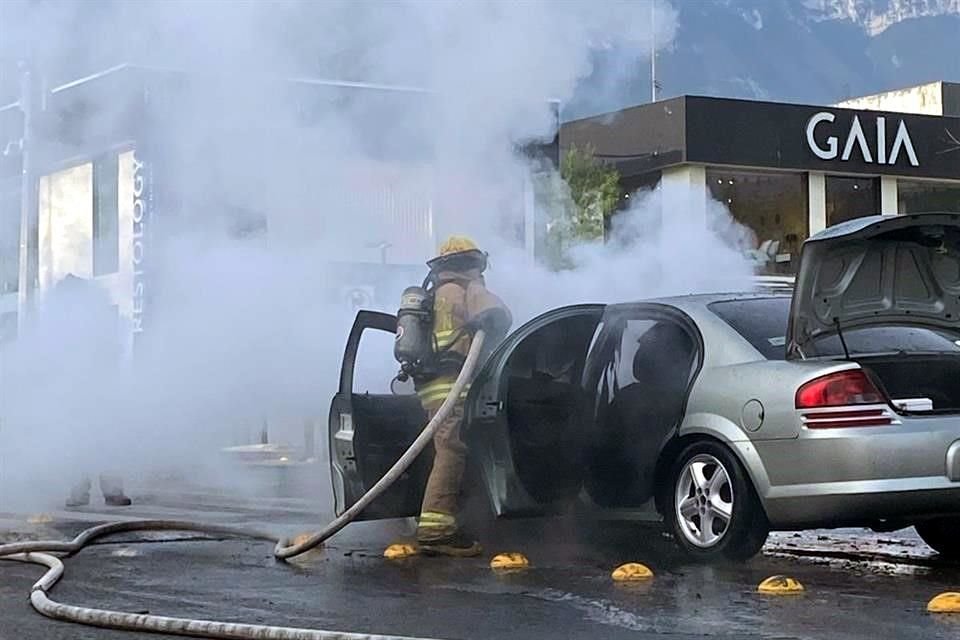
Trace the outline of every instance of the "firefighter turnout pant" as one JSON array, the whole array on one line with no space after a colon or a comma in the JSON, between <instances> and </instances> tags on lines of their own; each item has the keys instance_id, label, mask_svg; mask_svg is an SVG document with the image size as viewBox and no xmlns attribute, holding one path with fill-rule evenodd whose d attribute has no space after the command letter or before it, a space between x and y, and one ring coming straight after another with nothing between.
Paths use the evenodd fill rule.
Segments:
<instances>
[{"instance_id":1,"label":"firefighter turnout pant","mask_svg":"<svg viewBox=\"0 0 960 640\"><path fill-rule=\"evenodd\" d=\"M464 415L464 401L468 390L464 390L450 414L439 426L433 438L434 452L433 465L426 485L417 532L419 542L428 542L445 538L457 533L457 514L462 480L465 470L467 449L461 438L461 426ZM429 419L434 417L453 387L454 378L443 377L430 381L417 390Z\"/></svg>"}]
</instances>

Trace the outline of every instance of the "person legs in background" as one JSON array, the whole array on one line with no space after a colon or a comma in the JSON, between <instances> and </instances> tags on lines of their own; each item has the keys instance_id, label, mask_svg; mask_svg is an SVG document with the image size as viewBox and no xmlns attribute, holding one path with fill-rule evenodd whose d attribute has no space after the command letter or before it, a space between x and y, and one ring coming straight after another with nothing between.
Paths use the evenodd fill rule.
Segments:
<instances>
[{"instance_id":1,"label":"person legs in background","mask_svg":"<svg viewBox=\"0 0 960 640\"><path fill-rule=\"evenodd\" d=\"M130 498L125 495L121 477L102 473L99 477L99 484L106 506L129 506L132 502ZM77 507L90 505L90 492L92 484L89 476L85 476L71 488L70 495L66 502L67 507Z\"/></svg>"}]
</instances>

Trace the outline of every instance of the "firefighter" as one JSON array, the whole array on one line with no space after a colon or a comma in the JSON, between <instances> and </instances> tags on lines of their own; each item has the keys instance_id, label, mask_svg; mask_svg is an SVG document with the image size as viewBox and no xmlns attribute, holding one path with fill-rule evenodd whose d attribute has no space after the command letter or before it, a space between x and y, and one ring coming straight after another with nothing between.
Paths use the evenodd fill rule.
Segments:
<instances>
[{"instance_id":1,"label":"firefighter","mask_svg":"<svg viewBox=\"0 0 960 640\"><path fill-rule=\"evenodd\" d=\"M63 323L53 329L65 340L71 341L71 353L65 366L71 367L68 375L85 378L87 382L99 379L101 383L110 384L109 377L119 363L119 355L115 322L116 318L109 299L101 288L89 279L82 278L70 273L55 285L48 303L51 322ZM132 501L124 492L123 481L120 476L104 473L99 476L99 485L106 506L130 506ZM92 481L87 473L81 473L65 502L65 506L72 508L89 505ZM72 427L80 429L97 429L95 416L77 412L76 417L80 422Z\"/></svg>"},{"instance_id":2,"label":"firefighter","mask_svg":"<svg viewBox=\"0 0 960 640\"><path fill-rule=\"evenodd\" d=\"M506 334L512 321L509 311L499 298L487 290L482 273L487 265L487 257L470 238L453 235L441 245L438 256L427 263L431 270L428 280L433 285L433 336L436 353L435 361L428 371L414 377L415 387L425 411L431 419L441 406L451 390L469 351L473 334L478 329L483 329L487 337L484 344L488 353ZM450 415L439 427L434 437L434 461L426 486L417 531L418 544L424 554L466 557L478 555L481 551L479 544L466 535L458 526L457 516L460 488L466 461L466 448L461 438L464 391Z\"/></svg>"}]
</instances>

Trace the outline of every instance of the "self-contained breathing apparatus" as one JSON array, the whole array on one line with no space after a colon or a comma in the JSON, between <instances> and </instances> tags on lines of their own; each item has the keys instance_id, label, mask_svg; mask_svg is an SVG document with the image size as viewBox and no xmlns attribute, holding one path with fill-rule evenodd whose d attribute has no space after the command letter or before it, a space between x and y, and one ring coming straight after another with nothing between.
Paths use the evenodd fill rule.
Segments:
<instances>
[{"instance_id":1,"label":"self-contained breathing apparatus","mask_svg":"<svg viewBox=\"0 0 960 640\"><path fill-rule=\"evenodd\" d=\"M407 287L402 294L400 307L397 314L397 326L394 350L394 356L400 364L400 370L397 376L398 381L405 382L411 377L422 370L432 360L436 350L436 340L433 332L434 302L432 279L428 276L423 285Z\"/></svg>"}]
</instances>

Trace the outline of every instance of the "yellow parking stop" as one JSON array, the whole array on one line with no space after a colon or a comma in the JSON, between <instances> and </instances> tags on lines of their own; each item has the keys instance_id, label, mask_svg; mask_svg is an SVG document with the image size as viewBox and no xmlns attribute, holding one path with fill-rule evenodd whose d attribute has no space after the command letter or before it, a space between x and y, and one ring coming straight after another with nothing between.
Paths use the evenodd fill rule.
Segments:
<instances>
[{"instance_id":1,"label":"yellow parking stop","mask_svg":"<svg viewBox=\"0 0 960 640\"><path fill-rule=\"evenodd\" d=\"M529 568L530 563L527 557L520 553L512 552L510 553L504 553L496 555L490 562L490 568L496 570L517 570Z\"/></svg>"},{"instance_id":2,"label":"yellow parking stop","mask_svg":"<svg viewBox=\"0 0 960 640\"><path fill-rule=\"evenodd\" d=\"M53 518L49 514L41 513L39 514L32 515L27 518L27 522L30 524L47 524L53 522Z\"/></svg>"},{"instance_id":3,"label":"yellow parking stop","mask_svg":"<svg viewBox=\"0 0 960 640\"><path fill-rule=\"evenodd\" d=\"M651 569L645 565L640 563L626 563L616 568L611 575L612 579L617 582L625 582L642 581L652 579L654 575Z\"/></svg>"},{"instance_id":4,"label":"yellow parking stop","mask_svg":"<svg viewBox=\"0 0 960 640\"><path fill-rule=\"evenodd\" d=\"M928 604L927 610L932 613L949 613L956 614L960 613L960 592L946 592L934 597Z\"/></svg>"},{"instance_id":5,"label":"yellow parking stop","mask_svg":"<svg viewBox=\"0 0 960 640\"><path fill-rule=\"evenodd\" d=\"M387 547L383 554L384 558L393 560L406 558L417 555L418 551L416 547L410 544L402 543L394 543Z\"/></svg>"},{"instance_id":6,"label":"yellow parking stop","mask_svg":"<svg viewBox=\"0 0 960 640\"><path fill-rule=\"evenodd\" d=\"M758 592L766 594L779 595L786 595L799 594L804 592L804 587L798 580L788 576L778 575L765 579L758 587Z\"/></svg>"},{"instance_id":7,"label":"yellow parking stop","mask_svg":"<svg viewBox=\"0 0 960 640\"><path fill-rule=\"evenodd\" d=\"M291 543L295 545L301 544L310 538L312 534L306 533L302 533L292 538Z\"/></svg>"}]
</instances>

